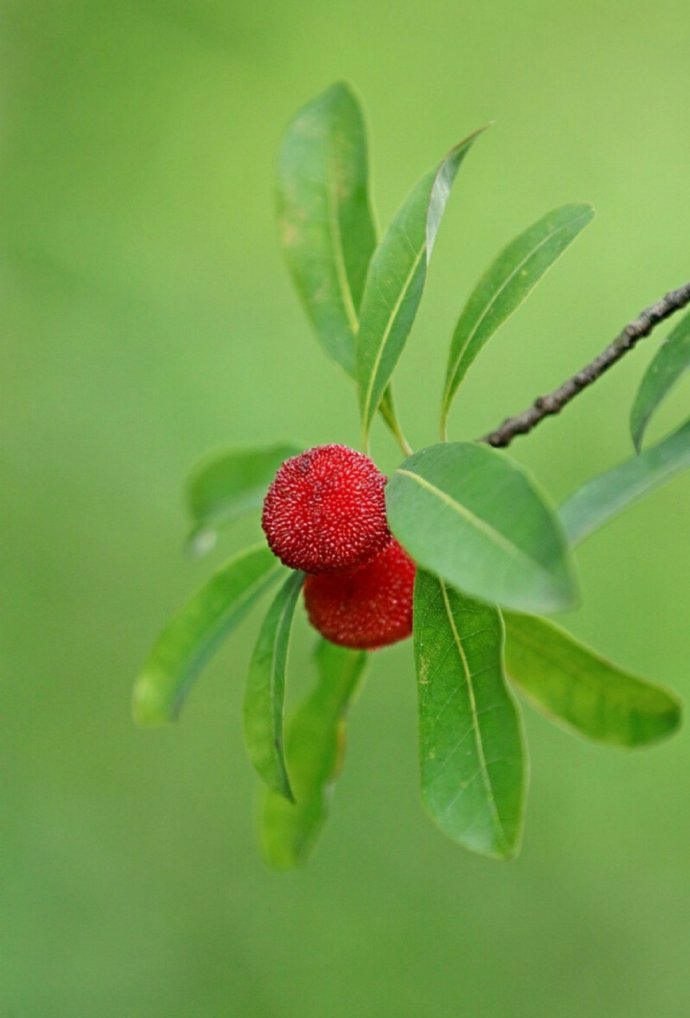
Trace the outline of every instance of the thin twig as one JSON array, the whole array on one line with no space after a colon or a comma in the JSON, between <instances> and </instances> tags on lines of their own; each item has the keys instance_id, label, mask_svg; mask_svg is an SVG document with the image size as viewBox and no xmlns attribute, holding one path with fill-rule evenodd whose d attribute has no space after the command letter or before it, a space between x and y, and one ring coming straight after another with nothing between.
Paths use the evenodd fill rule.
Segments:
<instances>
[{"instance_id":1,"label":"thin twig","mask_svg":"<svg viewBox=\"0 0 690 1018\"><path fill-rule=\"evenodd\" d=\"M640 313L634 321L627 325L611 344L591 362L548 395L537 398L531 406L521 413L507 419L495 430L479 439L495 447L507 447L516 436L529 433L544 417L556 414L580 392L594 382L636 345L638 341L651 333L655 326L690 303L690 282L681 287L668 293L660 300Z\"/></svg>"}]
</instances>

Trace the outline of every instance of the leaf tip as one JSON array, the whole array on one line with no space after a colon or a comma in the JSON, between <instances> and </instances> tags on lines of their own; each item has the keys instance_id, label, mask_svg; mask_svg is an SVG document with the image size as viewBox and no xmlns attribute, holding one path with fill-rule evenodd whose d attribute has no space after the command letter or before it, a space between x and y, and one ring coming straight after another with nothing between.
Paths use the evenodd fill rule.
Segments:
<instances>
[{"instance_id":1,"label":"leaf tip","mask_svg":"<svg viewBox=\"0 0 690 1018\"><path fill-rule=\"evenodd\" d=\"M354 98L354 89L350 82L345 79L338 79L332 83L326 91L346 95L350 98Z\"/></svg>"},{"instance_id":2,"label":"leaf tip","mask_svg":"<svg viewBox=\"0 0 690 1018\"><path fill-rule=\"evenodd\" d=\"M630 417L630 434L636 454L639 455L642 451L642 447L645 430L646 422L639 414L636 403L632 409Z\"/></svg>"},{"instance_id":3,"label":"leaf tip","mask_svg":"<svg viewBox=\"0 0 690 1018\"><path fill-rule=\"evenodd\" d=\"M570 555L568 555L566 561L566 568L561 582L552 589L551 607L546 609L545 614L575 611L581 606L582 600L577 576Z\"/></svg>"},{"instance_id":4,"label":"leaf tip","mask_svg":"<svg viewBox=\"0 0 690 1018\"><path fill-rule=\"evenodd\" d=\"M136 724L141 727L158 727L171 723L174 719L165 707L159 692L155 674L145 670L139 676L134 686L132 698L132 715Z\"/></svg>"},{"instance_id":5,"label":"leaf tip","mask_svg":"<svg viewBox=\"0 0 690 1018\"><path fill-rule=\"evenodd\" d=\"M194 528L189 534L185 542L185 550L188 555L193 558L200 558L206 555L215 547L218 537L218 531L213 528L201 525Z\"/></svg>"},{"instance_id":6,"label":"leaf tip","mask_svg":"<svg viewBox=\"0 0 690 1018\"><path fill-rule=\"evenodd\" d=\"M520 839L516 843L508 845L505 848L500 854L497 854L492 857L500 861L508 862L512 862L518 859L521 853L522 845Z\"/></svg>"},{"instance_id":7,"label":"leaf tip","mask_svg":"<svg viewBox=\"0 0 690 1018\"><path fill-rule=\"evenodd\" d=\"M677 732L682 726L684 718L684 706L682 701L677 696L665 690L668 701L668 708L666 714L667 729L660 737L669 737Z\"/></svg>"},{"instance_id":8,"label":"leaf tip","mask_svg":"<svg viewBox=\"0 0 690 1018\"><path fill-rule=\"evenodd\" d=\"M269 775L263 775L263 779L265 780L268 787L292 805L296 805L296 799L292 787L290 779L284 764L279 769L272 781ZM281 746L280 752L282 756L283 751Z\"/></svg>"},{"instance_id":9,"label":"leaf tip","mask_svg":"<svg viewBox=\"0 0 690 1018\"><path fill-rule=\"evenodd\" d=\"M304 106L300 112L310 114L320 107L332 107L340 103L350 104L359 107L359 102L352 86L346 79L338 79L329 85L319 93Z\"/></svg>"},{"instance_id":10,"label":"leaf tip","mask_svg":"<svg viewBox=\"0 0 690 1018\"><path fill-rule=\"evenodd\" d=\"M683 722L683 712L682 705L678 702L675 709L669 713L668 726L665 736L669 737L676 734L682 726Z\"/></svg>"}]
</instances>

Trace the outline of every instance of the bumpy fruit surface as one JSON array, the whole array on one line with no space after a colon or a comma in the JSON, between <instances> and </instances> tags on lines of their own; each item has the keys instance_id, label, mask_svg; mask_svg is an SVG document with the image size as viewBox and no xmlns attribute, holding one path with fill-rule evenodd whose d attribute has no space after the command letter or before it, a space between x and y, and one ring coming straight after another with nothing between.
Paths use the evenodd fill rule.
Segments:
<instances>
[{"instance_id":1,"label":"bumpy fruit surface","mask_svg":"<svg viewBox=\"0 0 690 1018\"><path fill-rule=\"evenodd\" d=\"M358 568L335 573L307 576L304 588L304 600L310 622L329 641L343 646L360 649L375 649L407 638L412 633L412 614L415 565L397 541L391 538L386 547L368 562Z\"/></svg>"},{"instance_id":2,"label":"bumpy fruit surface","mask_svg":"<svg viewBox=\"0 0 690 1018\"><path fill-rule=\"evenodd\" d=\"M319 573L354 567L375 556L391 539L386 520L384 490L386 478L367 456L341 445L327 445L313 448L283 462L264 500L262 523L271 550L287 566L310 573Z\"/></svg>"}]
</instances>

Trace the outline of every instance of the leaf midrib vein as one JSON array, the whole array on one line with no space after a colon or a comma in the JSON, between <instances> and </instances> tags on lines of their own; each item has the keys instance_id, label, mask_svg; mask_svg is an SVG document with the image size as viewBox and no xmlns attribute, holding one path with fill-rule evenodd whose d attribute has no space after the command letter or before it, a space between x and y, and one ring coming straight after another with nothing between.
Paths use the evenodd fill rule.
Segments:
<instances>
[{"instance_id":1,"label":"leaf midrib vein","mask_svg":"<svg viewBox=\"0 0 690 1018\"><path fill-rule=\"evenodd\" d=\"M504 842L504 848L508 843L507 835L497 808L485 755L482 736L480 727L475 694L471 671L463 645L455 623L445 582L439 578L439 583L449 624L465 676L468 692L472 717L472 730L475 736L475 743L480 773L487 797L487 801L495 824Z\"/></svg>"},{"instance_id":2,"label":"leaf midrib vein","mask_svg":"<svg viewBox=\"0 0 690 1018\"><path fill-rule=\"evenodd\" d=\"M336 274L348 323L354 340L357 334L358 326L358 319L344 257L344 252L342 240L342 233L337 213L337 200L331 183L334 179L333 171L334 163L329 137L329 143L326 148L327 171L326 175L325 186L329 225L331 229Z\"/></svg>"},{"instance_id":3,"label":"leaf midrib vein","mask_svg":"<svg viewBox=\"0 0 690 1018\"><path fill-rule=\"evenodd\" d=\"M289 625L294 609L296 598L302 583L302 578L289 577L285 587L285 600L279 611L272 647L269 680L269 689L270 701L273 706L272 715L272 753L276 764L292 794L290 781L287 772L282 752L283 740L279 736L280 721L283 707L282 701L278 705L275 694L278 680L281 676L284 690L284 670L286 655L279 654L279 645L287 626L289 639Z\"/></svg>"},{"instance_id":4,"label":"leaf midrib vein","mask_svg":"<svg viewBox=\"0 0 690 1018\"><path fill-rule=\"evenodd\" d=\"M499 531L476 515L469 509L454 499L444 491L414 472L399 468L395 473L409 478L444 502L460 516L500 547L507 551L513 559L525 561L529 563L531 567L538 566L541 570L541 565L514 544Z\"/></svg>"},{"instance_id":5,"label":"leaf midrib vein","mask_svg":"<svg viewBox=\"0 0 690 1018\"><path fill-rule=\"evenodd\" d=\"M370 374L370 378L363 405L363 422L367 428L371 415L370 411L374 386L382 358L389 336L408 291L425 249L425 244L422 244L405 279L403 286L397 299L391 310L386 327L382 335Z\"/></svg>"},{"instance_id":6,"label":"leaf midrib vein","mask_svg":"<svg viewBox=\"0 0 690 1018\"><path fill-rule=\"evenodd\" d=\"M486 306L462 345L453 364L452 369L448 374L448 380L444 397L444 406L448 405L450 395L458 368L467 349L483 323L504 291L523 267L546 243L575 222L580 218L585 218L583 215L551 231L534 247L524 257L504 281Z\"/></svg>"}]
</instances>

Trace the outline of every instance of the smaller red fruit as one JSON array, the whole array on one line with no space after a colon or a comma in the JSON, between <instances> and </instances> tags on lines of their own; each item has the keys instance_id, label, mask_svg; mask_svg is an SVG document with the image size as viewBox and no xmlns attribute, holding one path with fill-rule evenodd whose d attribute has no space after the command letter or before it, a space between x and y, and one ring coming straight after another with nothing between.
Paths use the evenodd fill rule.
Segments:
<instances>
[{"instance_id":1,"label":"smaller red fruit","mask_svg":"<svg viewBox=\"0 0 690 1018\"><path fill-rule=\"evenodd\" d=\"M307 577L304 588L304 600L310 622L323 636L333 643L352 648L371 650L408 638L412 631L412 614L415 565L397 541L393 538L377 556L358 568L339 572Z\"/></svg>"},{"instance_id":2,"label":"smaller red fruit","mask_svg":"<svg viewBox=\"0 0 690 1018\"><path fill-rule=\"evenodd\" d=\"M262 524L271 550L287 566L310 573L318 573L357 566L373 556L391 539L386 519L384 490L386 478L366 455L341 445L327 445L313 448L284 462L279 469L264 501Z\"/></svg>"}]
</instances>

